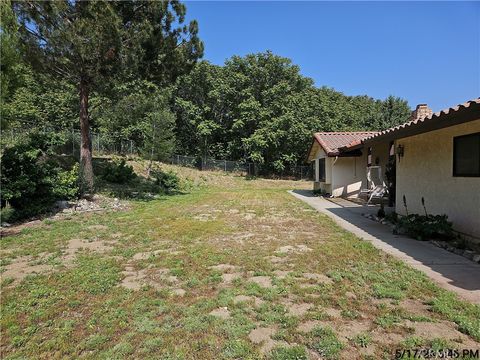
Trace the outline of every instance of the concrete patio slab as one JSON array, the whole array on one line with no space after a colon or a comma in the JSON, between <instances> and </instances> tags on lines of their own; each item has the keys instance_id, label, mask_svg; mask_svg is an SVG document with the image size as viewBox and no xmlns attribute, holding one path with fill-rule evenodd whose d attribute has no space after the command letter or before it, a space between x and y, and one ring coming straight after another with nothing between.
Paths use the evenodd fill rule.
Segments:
<instances>
[{"instance_id":1,"label":"concrete patio slab","mask_svg":"<svg viewBox=\"0 0 480 360\"><path fill-rule=\"evenodd\" d=\"M352 203L345 200L333 202L321 197L315 197L309 190L288 191L297 198L303 201L318 211L330 217L339 225L364 240L369 241L377 248L401 260L415 268L422 271L439 285L444 288L455 292L461 297L469 301L480 304L480 265L473 262L463 257L447 251L428 242L418 241L405 236L394 235L390 227L371 220L362 216L361 206Z\"/></svg>"}]
</instances>

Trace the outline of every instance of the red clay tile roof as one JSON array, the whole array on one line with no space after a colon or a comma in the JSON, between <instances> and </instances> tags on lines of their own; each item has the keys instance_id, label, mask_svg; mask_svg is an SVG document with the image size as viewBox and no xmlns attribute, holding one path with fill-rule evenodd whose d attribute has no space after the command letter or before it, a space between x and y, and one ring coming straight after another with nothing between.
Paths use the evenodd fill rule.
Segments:
<instances>
[{"instance_id":1,"label":"red clay tile roof","mask_svg":"<svg viewBox=\"0 0 480 360\"><path fill-rule=\"evenodd\" d=\"M369 131L367 132L363 132L323 132L315 133L314 136L315 139L320 145L328 156L336 156L340 154L339 148L341 148L356 142L360 143L362 139L373 136L378 132Z\"/></svg>"},{"instance_id":2,"label":"red clay tile roof","mask_svg":"<svg viewBox=\"0 0 480 360\"><path fill-rule=\"evenodd\" d=\"M383 131L357 132L320 132L314 134L314 140L321 146L328 156L337 156L341 153L351 151L372 140L377 140L388 137L392 138L411 136L409 129L416 129L417 133L429 131L436 128L440 128L455 125L455 120L452 116L463 121L469 121L480 118L480 97L441 111L428 116L410 121ZM310 157L313 146L313 142L309 152ZM464 117L467 112L468 116Z\"/></svg>"},{"instance_id":3,"label":"red clay tile roof","mask_svg":"<svg viewBox=\"0 0 480 360\"><path fill-rule=\"evenodd\" d=\"M362 143L369 140L378 138L384 135L394 133L400 130L409 128L414 126L418 126L422 124L426 124L436 120L446 115L451 115L461 110L469 108L473 105L480 105L480 97L475 99L471 100L453 107L448 108L432 114L423 118L413 120L397 126L388 129L383 131L378 132L372 135L368 136L361 140ZM349 147L354 146L359 144L349 144L348 148ZM473 107L471 110L474 111Z\"/></svg>"}]
</instances>

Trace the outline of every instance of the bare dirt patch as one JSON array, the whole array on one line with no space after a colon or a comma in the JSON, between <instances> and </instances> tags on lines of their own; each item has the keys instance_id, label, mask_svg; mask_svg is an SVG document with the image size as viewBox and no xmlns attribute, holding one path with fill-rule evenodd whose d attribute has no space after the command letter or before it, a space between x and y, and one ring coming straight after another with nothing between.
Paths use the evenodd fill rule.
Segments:
<instances>
[{"instance_id":1,"label":"bare dirt patch","mask_svg":"<svg viewBox=\"0 0 480 360\"><path fill-rule=\"evenodd\" d=\"M4 237L16 235L21 233L23 229L35 227L46 226L39 220L34 220L25 223L6 227L7 226L2 226L0 229L0 235L2 238Z\"/></svg>"},{"instance_id":2,"label":"bare dirt patch","mask_svg":"<svg viewBox=\"0 0 480 360\"><path fill-rule=\"evenodd\" d=\"M268 276L252 276L254 277L250 277L248 280L257 284L265 288L270 288L273 286L271 280L272 279Z\"/></svg>"},{"instance_id":3,"label":"bare dirt patch","mask_svg":"<svg viewBox=\"0 0 480 360\"><path fill-rule=\"evenodd\" d=\"M208 240L211 242L220 244L225 245L226 241L230 244L235 244L244 245L245 243L252 242L253 240L257 235L257 234L249 232L240 232L236 233L219 236Z\"/></svg>"},{"instance_id":4,"label":"bare dirt patch","mask_svg":"<svg viewBox=\"0 0 480 360\"><path fill-rule=\"evenodd\" d=\"M357 297L353 292L349 291L348 290L345 294L345 295L348 299L355 300L357 299Z\"/></svg>"},{"instance_id":5,"label":"bare dirt patch","mask_svg":"<svg viewBox=\"0 0 480 360\"><path fill-rule=\"evenodd\" d=\"M305 245L301 244L302 245L291 245L283 246L277 249L276 252L282 254L290 254L292 253L295 254L308 252L313 250Z\"/></svg>"},{"instance_id":6,"label":"bare dirt patch","mask_svg":"<svg viewBox=\"0 0 480 360\"><path fill-rule=\"evenodd\" d=\"M282 279L286 278L291 272L292 271L276 270L274 271L273 272L273 273L277 278Z\"/></svg>"},{"instance_id":7,"label":"bare dirt patch","mask_svg":"<svg viewBox=\"0 0 480 360\"><path fill-rule=\"evenodd\" d=\"M337 309L331 308L326 308L322 310L331 318L336 319L340 319L341 317L341 311Z\"/></svg>"},{"instance_id":8,"label":"bare dirt patch","mask_svg":"<svg viewBox=\"0 0 480 360\"><path fill-rule=\"evenodd\" d=\"M297 303L299 304L286 303L285 306L287 307L288 311L291 315L301 317L305 315L310 309L314 308L314 304L310 303Z\"/></svg>"},{"instance_id":9,"label":"bare dirt patch","mask_svg":"<svg viewBox=\"0 0 480 360\"><path fill-rule=\"evenodd\" d=\"M233 299L234 304L238 304L244 302L249 302L247 303L253 302L255 307L261 306L264 302L263 300L259 298L254 296L238 295Z\"/></svg>"},{"instance_id":10,"label":"bare dirt patch","mask_svg":"<svg viewBox=\"0 0 480 360\"><path fill-rule=\"evenodd\" d=\"M370 330L372 326L372 322L367 320L362 321L350 321L342 323L338 328L337 332L341 339L341 340L346 341L353 338L358 334L366 332Z\"/></svg>"},{"instance_id":11,"label":"bare dirt patch","mask_svg":"<svg viewBox=\"0 0 480 360\"><path fill-rule=\"evenodd\" d=\"M272 256L268 256L264 258L274 264L284 263L287 262L288 259L285 257Z\"/></svg>"},{"instance_id":12,"label":"bare dirt patch","mask_svg":"<svg viewBox=\"0 0 480 360\"><path fill-rule=\"evenodd\" d=\"M122 273L124 277L120 285L128 289L135 290L140 290L143 286L147 285L146 276L146 269L144 269L137 271L131 266L127 266Z\"/></svg>"},{"instance_id":13,"label":"bare dirt patch","mask_svg":"<svg viewBox=\"0 0 480 360\"><path fill-rule=\"evenodd\" d=\"M401 334L394 332L388 332L384 330L386 329L381 328L377 328L371 332L372 338L372 342L390 346L399 344L404 338L405 336Z\"/></svg>"},{"instance_id":14,"label":"bare dirt patch","mask_svg":"<svg viewBox=\"0 0 480 360\"><path fill-rule=\"evenodd\" d=\"M230 317L230 313L228 309L225 307L221 307L213 310L208 314L222 319L227 319Z\"/></svg>"},{"instance_id":15,"label":"bare dirt patch","mask_svg":"<svg viewBox=\"0 0 480 360\"><path fill-rule=\"evenodd\" d=\"M169 253L171 252L167 249L160 249L158 250L157 250L146 252L137 253L133 255L132 259L135 260L144 260L148 259L152 257L155 257L163 253Z\"/></svg>"},{"instance_id":16,"label":"bare dirt patch","mask_svg":"<svg viewBox=\"0 0 480 360\"><path fill-rule=\"evenodd\" d=\"M170 269L158 269L150 268L135 270L133 266L127 265L122 273L124 277L120 284L122 286L128 289L135 290L140 290L144 286L148 285L158 290L167 288L172 285L175 285L179 282L176 276L169 275Z\"/></svg>"},{"instance_id":17,"label":"bare dirt patch","mask_svg":"<svg viewBox=\"0 0 480 360\"><path fill-rule=\"evenodd\" d=\"M409 313L411 314L423 316L427 316L431 314L429 306L418 300L410 299L405 299L400 302L400 306Z\"/></svg>"},{"instance_id":18,"label":"bare dirt patch","mask_svg":"<svg viewBox=\"0 0 480 360\"><path fill-rule=\"evenodd\" d=\"M34 263L39 260L29 256L23 256L13 259L10 264L4 266L5 271L1 275L3 279L11 278L14 281L9 286L14 286L22 280L28 275L48 273L54 269L53 265L40 264ZM42 254L38 257L43 257L47 254Z\"/></svg>"},{"instance_id":19,"label":"bare dirt patch","mask_svg":"<svg viewBox=\"0 0 480 360\"><path fill-rule=\"evenodd\" d=\"M177 296L181 297L185 296L186 292L185 290L180 288L175 288L177 289L173 289L172 292L175 296Z\"/></svg>"},{"instance_id":20,"label":"bare dirt patch","mask_svg":"<svg viewBox=\"0 0 480 360\"><path fill-rule=\"evenodd\" d=\"M99 224L97 225L92 225L87 227L88 231L89 230L95 231L108 230L108 227L104 225Z\"/></svg>"},{"instance_id":21,"label":"bare dirt patch","mask_svg":"<svg viewBox=\"0 0 480 360\"><path fill-rule=\"evenodd\" d=\"M257 216L255 215L257 214L253 213L247 212L249 213L242 214L242 216L245 220L249 221L254 219Z\"/></svg>"},{"instance_id":22,"label":"bare dirt patch","mask_svg":"<svg viewBox=\"0 0 480 360\"><path fill-rule=\"evenodd\" d=\"M78 251L83 250L91 251L101 253L105 253L110 251L114 248L112 243L108 243L102 240L96 239L92 240L78 239L71 239L68 243L67 247L62 258L63 263L67 266L72 265Z\"/></svg>"},{"instance_id":23,"label":"bare dirt patch","mask_svg":"<svg viewBox=\"0 0 480 360\"><path fill-rule=\"evenodd\" d=\"M236 270L237 268L236 266L229 264L217 264L219 265L210 266L209 269L215 270L223 272L228 272Z\"/></svg>"},{"instance_id":24,"label":"bare dirt patch","mask_svg":"<svg viewBox=\"0 0 480 360\"><path fill-rule=\"evenodd\" d=\"M225 285L230 285L232 284L234 280L241 278L242 274L243 273L225 273L227 274L222 274L222 284Z\"/></svg>"},{"instance_id":25,"label":"bare dirt patch","mask_svg":"<svg viewBox=\"0 0 480 360\"><path fill-rule=\"evenodd\" d=\"M262 328L257 328L253 330L249 333L248 337L251 342L255 344L261 344L260 352L263 354L267 353L277 346L282 345L289 345L282 341L276 341L271 338L277 330L273 327L260 327Z\"/></svg>"},{"instance_id":26,"label":"bare dirt patch","mask_svg":"<svg viewBox=\"0 0 480 360\"><path fill-rule=\"evenodd\" d=\"M319 283L328 284L332 284L333 282L333 280L327 276L323 274L311 273L305 273L304 272L303 277L308 280L312 280Z\"/></svg>"},{"instance_id":27,"label":"bare dirt patch","mask_svg":"<svg viewBox=\"0 0 480 360\"><path fill-rule=\"evenodd\" d=\"M211 221L216 219L216 217L214 214L208 213L202 213L195 216L193 216L193 219L204 222Z\"/></svg>"},{"instance_id":28,"label":"bare dirt patch","mask_svg":"<svg viewBox=\"0 0 480 360\"><path fill-rule=\"evenodd\" d=\"M448 321L443 321L434 323L430 322L413 322L407 320L405 325L410 328L413 328L416 336L433 339L434 338L441 338L455 342L460 343L468 347L476 348L480 345L469 338L469 337L455 329L454 324Z\"/></svg>"},{"instance_id":29,"label":"bare dirt patch","mask_svg":"<svg viewBox=\"0 0 480 360\"><path fill-rule=\"evenodd\" d=\"M319 326L325 327L323 326L329 326L329 322L325 321L315 320L309 320L304 322L303 322L297 327L297 331L305 333L307 333L311 331L315 328Z\"/></svg>"}]
</instances>

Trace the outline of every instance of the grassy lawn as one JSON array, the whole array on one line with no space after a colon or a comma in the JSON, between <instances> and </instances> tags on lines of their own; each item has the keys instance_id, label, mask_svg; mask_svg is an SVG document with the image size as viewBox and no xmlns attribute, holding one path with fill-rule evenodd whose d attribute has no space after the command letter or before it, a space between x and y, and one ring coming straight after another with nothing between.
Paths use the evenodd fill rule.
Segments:
<instances>
[{"instance_id":1,"label":"grassy lawn","mask_svg":"<svg viewBox=\"0 0 480 360\"><path fill-rule=\"evenodd\" d=\"M23 229L20 234L2 238L2 271L15 277L2 276L1 313L1 357L7 359L97 358L104 359L138 358L153 359L279 359L392 358L395 349L428 348L478 348L480 339L480 307L460 301L452 294L439 288L421 273L388 256L335 225L329 218L316 212L287 193L286 189L310 187L310 183L266 180L247 180L243 178L176 168L182 176L190 176L192 185L189 193L145 201L131 201L127 211L82 214L59 220L45 220L37 226Z\"/></svg>"}]
</instances>

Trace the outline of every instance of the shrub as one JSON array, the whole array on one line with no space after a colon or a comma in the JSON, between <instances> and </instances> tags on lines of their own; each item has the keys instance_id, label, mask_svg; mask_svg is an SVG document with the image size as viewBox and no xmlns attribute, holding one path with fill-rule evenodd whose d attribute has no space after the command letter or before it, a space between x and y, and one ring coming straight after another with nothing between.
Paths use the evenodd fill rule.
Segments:
<instances>
[{"instance_id":1,"label":"shrub","mask_svg":"<svg viewBox=\"0 0 480 360\"><path fill-rule=\"evenodd\" d=\"M409 214L409 215L399 218L395 229L397 233L403 233L420 240L426 240L434 238L449 240L455 237L452 228L452 223L448 221L448 215L429 215Z\"/></svg>"},{"instance_id":2,"label":"shrub","mask_svg":"<svg viewBox=\"0 0 480 360\"><path fill-rule=\"evenodd\" d=\"M78 163L75 163L71 170L59 171L56 177L55 182L54 194L57 199L68 200L78 198L80 193L78 180L79 168Z\"/></svg>"},{"instance_id":3,"label":"shrub","mask_svg":"<svg viewBox=\"0 0 480 360\"><path fill-rule=\"evenodd\" d=\"M392 224L396 224L398 221L398 214L396 212L393 212L385 214L385 220L386 220L392 223Z\"/></svg>"},{"instance_id":4,"label":"shrub","mask_svg":"<svg viewBox=\"0 0 480 360\"><path fill-rule=\"evenodd\" d=\"M165 192L169 193L179 191L180 187L180 180L174 171L170 171L164 172L160 170L156 170L151 173L155 179L155 183L162 188Z\"/></svg>"},{"instance_id":5,"label":"shrub","mask_svg":"<svg viewBox=\"0 0 480 360\"><path fill-rule=\"evenodd\" d=\"M112 183L125 184L130 182L135 179L137 175L135 173L132 166L127 165L125 158L120 160L115 160L108 163L102 173L101 177L105 180Z\"/></svg>"},{"instance_id":6,"label":"shrub","mask_svg":"<svg viewBox=\"0 0 480 360\"><path fill-rule=\"evenodd\" d=\"M378 211L377 210L377 214L378 218L382 219L385 218L386 214L385 212L383 203L379 205L381 206L380 207Z\"/></svg>"},{"instance_id":7,"label":"shrub","mask_svg":"<svg viewBox=\"0 0 480 360\"><path fill-rule=\"evenodd\" d=\"M329 194L325 191L322 189L316 189L312 191L313 195L316 196L328 196Z\"/></svg>"},{"instance_id":8,"label":"shrub","mask_svg":"<svg viewBox=\"0 0 480 360\"><path fill-rule=\"evenodd\" d=\"M77 178L78 169L74 168L70 171L62 171L58 163L52 157L53 148L63 141L55 134L47 134L35 132L23 141L11 147L5 149L1 161L2 207L7 200L14 210L11 221L32 216L42 212L50 208L56 199L66 200L76 197L78 193Z\"/></svg>"}]
</instances>

